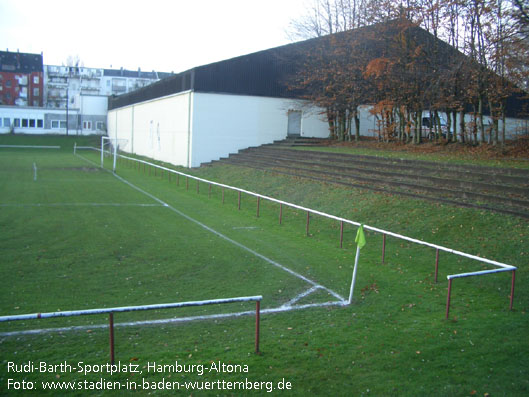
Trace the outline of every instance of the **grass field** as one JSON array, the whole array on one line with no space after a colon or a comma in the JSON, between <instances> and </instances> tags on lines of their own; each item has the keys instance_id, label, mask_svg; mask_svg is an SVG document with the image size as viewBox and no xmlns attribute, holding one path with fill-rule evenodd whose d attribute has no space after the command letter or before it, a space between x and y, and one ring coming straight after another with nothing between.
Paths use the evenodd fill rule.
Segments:
<instances>
[{"instance_id":1,"label":"grass field","mask_svg":"<svg viewBox=\"0 0 529 397\"><path fill-rule=\"evenodd\" d=\"M527 258L528 222L522 219L325 185L231 166L221 166L188 171L200 176L462 251L518 266L514 310L509 312L510 273L454 281L450 320L444 320L447 274L491 268L483 264L441 253L439 283L433 283L435 251L388 238L385 264L380 264L381 235L367 233L367 244L362 251L354 301L351 306L327 306L263 315L261 322L261 355L253 354L254 320L251 316L180 323L157 323L152 325L116 326L116 360L138 366L143 374L75 373L52 371L13 372L9 363L43 362L100 365L108 363L108 330L97 326L107 323L106 315L0 323L0 393L26 395L11 382L32 381L40 389L33 394L58 394L43 390L41 382L56 381L106 381L128 382L192 381L259 382L263 390L182 390L187 395L269 394L268 385L285 395L462 395L521 396L529 393ZM161 303L263 294L262 309L278 308L299 297L297 304L320 304L348 296L355 251L355 228L345 228L344 249L339 249L339 224L323 218L311 217L309 237L305 235L305 213L284 208L282 226L278 224L278 205L261 201L258 218L255 199L243 195L241 209L237 209L237 193L226 190L223 205L220 189L200 184L178 180L122 161L118 166L118 178L98 167L99 153L87 150L73 156L73 144L99 144L87 138L0 136L0 144L61 145L61 150L0 149L1 315ZM120 323L253 310L252 303L171 310L115 314L114 322ZM176 360L182 364L211 366L211 362L246 366L248 372L151 372L149 364L174 364ZM61 391L71 395L127 395L131 390ZM35 334L16 334L23 330L78 326L78 330ZM150 388L133 393L169 395L170 391ZM291 390L278 390L284 380L291 383ZM301 298L316 284L319 288ZM270 262L284 266L290 273Z\"/></svg>"}]
</instances>

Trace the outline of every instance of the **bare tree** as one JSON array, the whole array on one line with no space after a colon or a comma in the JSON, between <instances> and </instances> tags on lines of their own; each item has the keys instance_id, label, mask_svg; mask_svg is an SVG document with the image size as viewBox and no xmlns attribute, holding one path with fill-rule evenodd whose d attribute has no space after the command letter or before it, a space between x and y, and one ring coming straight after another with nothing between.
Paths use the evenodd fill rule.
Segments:
<instances>
[{"instance_id":1,"label":"bare tree","mask_svg":"<svg viewBox=\"0 0 529 397\"><path fill-rule=\"evenodd\" d=\"M369 3L373 3L375 0L312 0L305 14L299 18L291 21L288 32L289 37L293 40L300 40L323 36L354 29L369 24L373 18L368 16Z\"/></svg>"},{"instance_id":2,"label":"bare tree","mask_svg":"<svg viewBox=\"0 0 529 397\"><path fill-rule=\"evenodd\" d=\"M66 59L65 66L76 67L82 67L84 66L84 62L83 62L78 54L74 54L76 55L68 55L68 57Z\"/></svg>"}]
</instances>

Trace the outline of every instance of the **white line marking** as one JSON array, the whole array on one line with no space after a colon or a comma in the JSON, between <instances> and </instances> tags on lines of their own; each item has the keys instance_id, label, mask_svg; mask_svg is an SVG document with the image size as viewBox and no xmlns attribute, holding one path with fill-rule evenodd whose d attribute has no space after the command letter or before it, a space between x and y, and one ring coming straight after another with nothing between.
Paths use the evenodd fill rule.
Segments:
<instances>
[{"instance_id":1,"label":"white line marking","mask_svg":"<svg viewBox=\"0 0 529 397\"><path fill-rule=\"evenodd\" d=\"M196 316L175 318L169 318L153 320L146 320L130 322L114 323L114 327L129 327L147 325L154 325L165 324L182 323L200 320L206 320L230 318L252 315L255 315L255 310L248 311L227 313ZM37 329L5 332L0 333L0 337L4 337L41 334L56 332L85 331L85 330L104 329L108 328L109 324L95 324L93 325L87 325L66 327ZM330 302L290 306L289 307L283 306L276 308L263 309L259 311L261 315L278 313L311 308L334 306L345 306L346 302L334 301Z\"/></svg>"},{"instance_id":2,"label":"white line marking","mask_svg":"<svg viewBox=\"0 0 529 397\"><path fill-rule=\"evenodd\" d=\"M25 145L0 145L0 148L26 148L45 149L59 149L62 147L58 146L43 146Z\"/></svg>"},{"instance_id":3,"label":"white line marking","mask_svg":"<svg viewBox=\"0 0 529 397\"><path fill-rule=\"evenodd\" d=\"M37 166L35 162L33 163L34 179L33 177L34 181L37 181Z\"/></svg>"},{"instance_id":4,"label":"white line marking","mask_svg":"<svg viewBox=\"0 0 529 397\"><path fill-rule=\"evenodd\" d=\"M314 286L309 289L299 294L295 297L286 303L281 306L285 308L292 307L292 305L300 300L305 297L316 291L318 289L320 289L320 287L319 287Z\"/></svg>"},{"instance_id":5,"label":"white line marking","mask_svg":"<svg viewBox=\"0 0 529 397\"><path fill-rule=\"evenodd\" d=\"M144 194L163 205L167 206L171 210L186 219L198 225L208 231L261 259L308 283L313 286L321 288L327 291L337 299L343 302L347 301L334 291L280 264L274 261L236 241L215 230L195 219L178 210L160 199L138 187L116 174L112 174L118 179L132 188Z\"/></svg>"},{"instance_id":6,"label":"white line marking","mask_svg":"<svg viewBox=\"0 0 529 397\"><path fill-rule=\"evenodd\" d=\"M276 308L261 309L260 314L278 313L317 307L338 306L346 306L348 303L345 299L335 292L268 258L220 233L183 213L149 193L136 186L114 173L113 174L116 178L138 191L144 194L188 220L196 224L242 249L247 251L261 259L295 276L312 285L313 287L299 294L288 303ZM113 324L116 326L131 326L174 323L181 322L236 317L255 314L255 311L240 312L189 317L139 321ZM108 324L100 324L96 325L76 326L69 327L26 330L0 333L1 337L48 333L51 332L62 332L93 329L107 328ZM297 301L303 297L308 295L318 289L323 289L338 299L338 301L299 305L292 306L291 303ZM91 161L80 156L78 156L91 163Z\"/></svg>"},{"instance_id":7,"label":"white line marking","mask_svg":"<svg viewBox=\"0 0 529 397\"><path fill-rule=\"evenodd\" d=\"M143 194L149 197L155 201L165 206L169 209L186 219L198 225L208 231L229 242L234 245L271 264L298 278L315 287L323 289L328 292L341 302L347 302L343 297L334 291L278 263L253 250L200 222L180 211L148 192L136 186L115 173L108 171L112 173L117 179ZM84 160L93 164L95 164L90 160L78 155L76 155Z\"/></svg>"},{"instance_id":8,"label":"white line marking","mask_svg":"<svg viewBox=\"0 0 529 397\"><path fill-rule=\"evenodd\" d=\"M236 230L255 230L259 228L254 226L253 226L250 226L246 227L234 227L231 229Z\"/></svg>"},{"instance_id":9,"label":"white line marking","mask_svg":"<svg viewBox=\"0 0 529 397\"><path fill-rule=\"evenodd\" d=\"M75 206L80 207L84 206L95 207L104 207L108 206L115 207L164 207L163 205L150 203L151 204L135 203L31 203L25 204L8 203L4 204L0 204L0 207L63 207Z\"/></svg>"}]
</instances>

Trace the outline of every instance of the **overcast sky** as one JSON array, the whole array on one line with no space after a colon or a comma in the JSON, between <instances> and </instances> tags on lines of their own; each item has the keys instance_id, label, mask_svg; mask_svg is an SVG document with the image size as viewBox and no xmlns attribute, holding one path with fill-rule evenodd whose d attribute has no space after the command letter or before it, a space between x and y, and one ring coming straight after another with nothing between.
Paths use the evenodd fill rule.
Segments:
<instances>
[{"instance_id":1,"label":"overcast sky","mask_svg":"<svg viewBox=\"0 0 529 397\"><path fill-rule=\"evenodd\" d=\"M44 65L64 65L68 57L78 55L85 67L102 68L120 68L179 72L197 66L289 43L286 32L290 21L304 13L306 0L89 0L0 0L0 50L40 53L44 54Z\"/></svg>"}]
</instances>

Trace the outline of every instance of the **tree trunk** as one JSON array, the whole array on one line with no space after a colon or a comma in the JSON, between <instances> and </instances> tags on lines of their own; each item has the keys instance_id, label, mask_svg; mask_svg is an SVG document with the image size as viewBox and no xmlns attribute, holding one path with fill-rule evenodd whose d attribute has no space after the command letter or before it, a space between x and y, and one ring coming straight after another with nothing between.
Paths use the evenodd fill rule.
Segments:
<instances>
[{"instance_id":1,"label":"tree trunk","mask_svg":"<svg viewBox=\"0 0 529 397\"><path fill-rule=\"evenodd\" d=\"M457 141L457 112L455 109L453 112L453 134L452 138L454 143L458 142Z\"/></svg>"},{"instance_id":2,"label":"tree trunk","mask_svg":"<svg viewBox=\"0 0 529 397\"><path fill-rule=\"evenodd\" d=\"M327 117L329 128L330 135L329 135L332 140L336 139L336 129L334 113L331 109L327 109Z\"/></svg>"},{"instance_id":3,"label":"tree trunk","mask_svg":"<svg viewBox=\"0 0 529 397\"><path fill-rule=\"evenodd\" d=\"M421 142L422 128L422 111L419 111L415 113L415 119L416 123L415 130L414 143L416 144L420 144Z\"/></svg>"},{"instance_id":4,"label":"tree trunk","mask_svg":"<svg viewBox=\"0 0 529 397\"><path fill-rule=\"evenodd\" d=\"M481 93L478 97L478 103L477 122L479 127L479 131L481 138L481 143L485 143L485 131L483 119L483 99Z\"/></svg>"},{"instance_id":5,"label":"tree trunk","mask_svg":"<svg viewBox=\"0 0 529 397\"><path fill-rule=\"evenodd\" d=\"M353 114L353 116L355 124L355 140L357 143L360 139L360 119L358 110L355 110Z\"/></svg>"},{"instance_id":6,"label":"tree trunk","mask_svg":"<svg viewBox=\"0 0 529 397\"><path fill-rule=\"evenodd\" d=\"M465 114L464 110L461 110L460 113L460 121L459 119L460 125L460 141L463 143L465 143L465 122L464 120Z\"/></svg>"},{"instance_id":7,"label":"tree trunk","mask_svg":"<svg viewBox=\"0 0 529 397\"><path fill-rule=\"evenodd\" d=\"M502 128L502 136L501 141L502 147L505 143L506 135L506 119L504 106L502 103L501 110Z\"/></svg>"},{"instance_id":8,"label":"tree trunk","mask_svg":"<svg viewBox=\"0 0 529 397\"><path fill-rule=\"evenodd\" d=\"M446 126L447 126L446 138L449 143L451 140L451 115L450 111L446 111L447 122Z\"/></svg>"}]
</instances>

